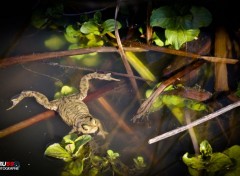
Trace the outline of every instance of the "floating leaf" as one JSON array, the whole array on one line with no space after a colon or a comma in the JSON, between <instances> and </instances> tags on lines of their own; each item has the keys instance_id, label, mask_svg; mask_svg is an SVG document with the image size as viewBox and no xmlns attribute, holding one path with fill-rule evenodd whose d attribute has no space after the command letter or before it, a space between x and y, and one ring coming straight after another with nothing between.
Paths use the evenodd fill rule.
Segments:
<instances>
[{"instance_id":1,"label":"floating leaf","mask_svg":"<svg viewBox=\"0 0 240 176\"><path fill-rule=\"evenodd\" d=\"M72 160L72 158L69 152L68 152L58 143L56 143L51 145L46 149L44 154L48 156L49 156L60 159L65 160L63 161L68 162Z\"/></svg>"},{"instance_id":2,"label":"floating leaf","mask_svg":"<svg viewBox=\"0 0 240 176\"><path fill-rule=\"evenodd\" d=\"M200 31L199 29L195 29L183 30L182 29L174 30L167 29L166 28L165 33L166 38L165 45L172 45L175 49L179 50L182 45L187 42L192 40L197 39L198 36Z\"/></svg>"}]
</instances>

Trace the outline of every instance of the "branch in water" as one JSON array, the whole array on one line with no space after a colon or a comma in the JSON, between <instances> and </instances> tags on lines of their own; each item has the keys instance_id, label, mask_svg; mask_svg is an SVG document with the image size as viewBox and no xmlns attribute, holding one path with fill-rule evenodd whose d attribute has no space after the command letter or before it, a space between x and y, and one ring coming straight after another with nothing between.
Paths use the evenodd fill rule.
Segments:
<instances>
[{"instance_id":1,"label":"branch in water","mask_svg":"<svg viewBox=\"0 0 240 176\"><path fill-rule=\"evenodd\" d=\"M212 119L219 116L220 115L235 108L240 106L240 101L236 102L214 112L199 119L190 123L189 124L176 129L165 133L156 137L153 138L148 141L149 144L151 144L162 140L175 135L182 132L187 130L196 126Z\"/></svg>"}]
</instances>

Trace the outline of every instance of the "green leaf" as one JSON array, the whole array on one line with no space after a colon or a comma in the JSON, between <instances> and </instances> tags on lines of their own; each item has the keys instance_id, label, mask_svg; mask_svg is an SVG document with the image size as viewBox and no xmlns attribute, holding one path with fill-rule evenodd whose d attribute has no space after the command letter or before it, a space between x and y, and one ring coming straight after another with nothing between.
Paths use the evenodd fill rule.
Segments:
<instances>
[{"instance_id":1,"label":"green leaf","mask_svg":"<svg viewBox=\"0 0 240 176\"><path fill-rule=\"evenodd\" d=\"M68 162L72 160L72 158L69 152L68 152L57 143L51 145L46 149L44 154L48 156L49 156L60 159L65 160L63 161Z\"/></svg>"},{"instance_id":2,"label":"green leaf","mask_svg":"<svg viewBox=\"0 0 240 176\"><path fill-rule=\"evenodd\" d=\"M74 153L74 154L76 157L81 155L83 150L82 151L82 146L83 146L87 143L92 140L92 137L89 135L81 135L83 136L79 136L74 142L75 142L76 150Z\"/></svg>"},{"instance_id":3,"label":"green leaf","mask_svg":"<svg viewBox=\"0 0 240 176\"><path fill-rule=\"evenodd\" d=\"M161 27L167 29L175 29L177 25L176 22L176 18L177 14L175 10L173 10L173 8L169 6L164 6L152 11L152 14L150 18L150 25L153 27Z\"/></svg>"},{"instance_id":4,"label":"green leaf","mask_svg":"<svg viewBox=\"0 0 240 176\"><path fill-rule=\"evenodd\" d=\"M79 42L79 38L80 40L79 36L81 35L80 31L79 31L75 29L74 29L72 25L68 25L66 29L66 31L64 35L66 40L71 43L75 43Z\"/></svg>"},{"instance_id":5,"label":"green leaf","mask_svg":"<svg viewBox=\"0 0 240 176\"><path fill-rule=\"evenodd\" d=\"M160 46L164 46L164 42L160 39L156 33L157 32L154 32L152 37L152 41L155 42L156 45Z\"/></svg>"},{"instance_id":6,"label":"green leaf","mask_svg":"<svg viewBox=\"0 0 240 176\"><path fill-rule=\"evenodd\" d=\"M63 137L63 143L66 144L70 143L74 143L74 142L78 137L79 136L75 133L70 133L72 134L69 134Z\"/></svg>"},{"instance_id":7,"label":"green leaf","mask_svg":"<svg viewBox=\"0 0 240 176\"><path fill-rule=\"evenodd\" d=\"M65 96L73 94L79 91L74 87L68 86L69 85L64 85L61 89L61 94Z\"/></svg>"},{"instance_id":8,"label":"green leaf","mask_svg":"<svg viewBox=\"0 0 240 176\"><path fill-rule=\"evenodd\" d=\"M88 174L88 176L97 176L99 172L99 169L95 167L91 168Z\"/></svg>"},{"instance_id":9,"label":"green leaf","mask_svg":"<svg viewBox=\"0 0 240 176\"><path fill-rule=\"evenodd\" d=\"M142 169L146 167L146 163L144 162L144 158L142 156L138 156L138 157L133 159L135 166L137 169Z\"/></svg>"},{"instance_id":10,"label":"green leaf","mask_svg":"<svg viewBox=\"0 0 240 176\"><path fill-rule=\"evenodd\" d=\"M226 155L222 153L213 153L211 157L211 160L209 162L209 166L208 164L207 171L210 172L215 172L226 169L233 164L232 163L232 162L230 158Z\"/></svg>"},{"instance_id":11,"label":"green leaf","mask_svg":"<svg viewBox=\"0 0 240 176\"><path fill-rule=\"evenodd\" d=\"M205 164L202 160L201 157L196 156L192 157L191 156L190 158L188 153L185 153L182 158L184 163L189 167L191 167L191 168L200 170L205 168Z\"/></svg>"},{"instance_id":12,"label":"green leaf","mask_svg":"<svg viewBox=\"0 0 240 176\"><path fill-rule=\"evenodd\" d=\"M82 159L78 159L67 163L64 169L68 172L72 174L72 175L79 176L83 171L84 161L86 158Z\"/></svg>"},{"instance_id":13,"label":"green leaf","mask_svg":"<svg viewBox=\"0 0 240 176\"><path fill-rule=\"evenodd\" d=\"M115 20L113 19L109 19L103 22L105 23L102 24L103 30L102 35L103 35L109 32L115 31ZM119 30L121 27L122 27L120 22L117 21L117 26Z\"/></svg>"},{"instance_id":14,"label":"green leaf","mask_svg":"<svg viewBox=\"0 0 240 176\"><path fill-rule=\"evenodd\" d=\"M116 153L111 150L107 150L108 157L112 160L114 160L118 158L120 156L119 153Z\"/></svg>"},{"instance_id":15,"label":"green leaf","mask_svg":"<svg viewBox=\"0 0 240 176\"><path fill-rule=\"evenodd\" d=\"M193 7L190 10L193 16L192 24L192 28L196 28L205 27L209 25L212 21L212 16L210 12L204 7L191 6Z\"/></svg>"},{"instance_id":16,"label":"green leaf","mask_svg":"<svg viewBox=\"0 0 240 176\"><path fill-rule=\"evenodd\" d=\"M81 32L85 34L89 34L91 33L96 35L100 35L100 33L99 29L98 24L92 21L87 21L89 22L84 22L80 29Z\"/></svg>"},{"instance_id":17,"label":"green leaf","mask_svg":"<svg viewBox=\"0 0 240 176\"><path fill-rule=\"evenodd\" d=\"M165 40L165 45L173 45L174 48L178 50L179 50L182 45L187 42L192 40L197 39L198 35L200 31L199 29L194 29L184 30L178 29L180 30L174 30L166 29L165 32L166 42Z\"/></svg>"},{"instance_id":18,"label":"green leaf","mask_svg":"<svg viewBox=\"0 0 240 176\"><path fill-rule=\"evenodd\" d=\"M234 165L229 168L227 174L226 172L225 176L238 176L240 172L240 147L239 145L235 145L231 147L224 151L223 153L230 157L233 160L234 164Z\"/></svg>"},{"instance_id":19,"label":"green leaf","mask_svg":"<svg viewBox=\"0 0 240 176\"><path fill-rule=\"evenodd\" d=\"M201 142L200 145L200 152L202 156L202 158L207 158L211 157L212 153L212 148L210 144L209 144L207 140L205 140Z\"/></svg>"},{"instance_id":20,"label":"green leaf","mask_svg":"<svg viewBox=\"0 0 240 176\"><path fill-rule=\"evenodd\" d=\"M94 17L93 17L95 22L97 23L101 23L101 21L102 15L100 11L98 11L94 13Z\"/></svg>"}]
</instances>

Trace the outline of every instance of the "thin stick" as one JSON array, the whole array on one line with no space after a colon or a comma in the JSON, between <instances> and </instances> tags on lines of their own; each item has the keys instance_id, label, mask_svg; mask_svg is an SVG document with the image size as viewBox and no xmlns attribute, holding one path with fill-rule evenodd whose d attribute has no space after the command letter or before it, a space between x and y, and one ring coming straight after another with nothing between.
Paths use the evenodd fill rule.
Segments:
<instances>
[{"instance_id":1,"label":"thin stick","mask_svg":"<svg viewBox=\"0 0 240 176\"><path fill-rule=\"evenodd\" d=\"M132 76L134 75L131 67L128 61L122 45L118 30L117 16L118 14L120 4L121 0L118 0L117 3L117 4L115 12L115 34L117 43L119 48L118 48L120 56L121 56L123 63L128 74L128 75ZM138 86L136 80L134 78L130 78L130 81L133 88L135 92L138 99L140 100L141 98L138 88Z\"/></svg>"},{"instance_id":2,"label":"thin stick","mask_svg":"<svg viewBox=\"0 0 240 176\"><path fill-rule=\"evenodd\" d=\"M225 107L214 112L199 119L190 123L191 124L186 125L171 131L165 133L161 135L155 137L149 140L148 143L151 144L162 140L175 135L189 129L194 127L200 124L210 120L220 115L237 107L240 106L240 101L238 101Z\"/></svg>"}]
</instances>

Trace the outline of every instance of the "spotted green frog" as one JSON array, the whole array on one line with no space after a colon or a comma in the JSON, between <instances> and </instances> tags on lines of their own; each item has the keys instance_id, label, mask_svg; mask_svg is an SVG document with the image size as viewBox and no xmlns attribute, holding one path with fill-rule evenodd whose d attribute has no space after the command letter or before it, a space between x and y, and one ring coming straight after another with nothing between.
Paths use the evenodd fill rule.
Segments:
<instances>
[{"instance_id":1,"label":"spotted green frog","mask_svg":"<svg viewBox=\"0 0 240 176\"><path fill-rule=\"evenodd\" d=\"M14 108L20 101L27 97L34 97L39 104L43 106L47 109L57 111L62 118L64 122L73 128L70 133L75 132L85 134L92 134L98 132L97 134L105 138L108 133L104 130L102 125L100 121L91 115L87 106L83 101L87 94L89 87L89 80L93 79L97 79L111 81L121 81L111 77L111 73L102 74L95 72L86 75L82 77L79 85L80 93L69 95L53 101L49 101L47 97L41 93L34 91L22 91L20 95L13 99L12 98L13 105L9 108L7 110Z\"/></svg>"}]
</instances>

